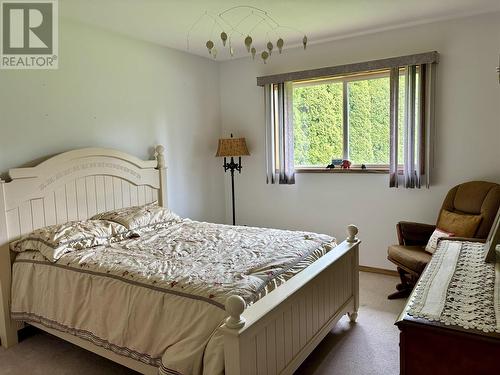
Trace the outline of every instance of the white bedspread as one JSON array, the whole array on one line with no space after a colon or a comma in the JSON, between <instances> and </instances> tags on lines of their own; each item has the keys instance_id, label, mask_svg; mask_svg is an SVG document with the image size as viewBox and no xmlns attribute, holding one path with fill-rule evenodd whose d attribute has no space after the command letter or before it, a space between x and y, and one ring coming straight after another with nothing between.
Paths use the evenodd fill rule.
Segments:
<instances>
[{"instance_id":1,"label":"white bedspread","mask_svg":"<svg viewBox=\"0 0 500 375\"><path fill-rule=\"evenodd\" d=\"M230 294L238 294L251 304L303 269L330 250L335 245L333 237L311 233L247 227L237 227L184 220L157 232L150 232L137 239L129 239L106 247L102 246L68 253L55 263L48 262L40 253L28 252L19 254L13 267L12 302L12 315L14 319L37 322L49 327L73 334L118 353L158 367L163 374L219 374L223 372L222 336L216 332L226 316L223 303Z\"/></svg>"}]
</instances>

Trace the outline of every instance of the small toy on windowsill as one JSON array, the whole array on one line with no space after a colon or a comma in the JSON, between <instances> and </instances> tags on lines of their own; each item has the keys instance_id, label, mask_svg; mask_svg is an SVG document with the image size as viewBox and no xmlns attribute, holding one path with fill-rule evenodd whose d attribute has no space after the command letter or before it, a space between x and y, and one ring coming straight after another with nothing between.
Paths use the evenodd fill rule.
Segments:
<instances>
[{"instance_id":1,"label":"small toy on windowsill","mask_svg":"<svg viewBox=\"0 0 500 375\"><path fill-rule=\"evenodd\" d=\"M341 166L343 162L343 160L341 159L332 159L331 165L330 163L326 168L329 169L335 169L337 165L338 166L342 167Z\"/></svg>"},{"instance_id":2,"label":"small toy on windowsill","mask_svg":"<svg viewBox=\"0 0 500 375\"><path fill-rule=\"evenodd\" d=\"M350 169L351 165L351 162L348 160L343 160L341 166L342 169Z\"/></svg>"}]
</instances>

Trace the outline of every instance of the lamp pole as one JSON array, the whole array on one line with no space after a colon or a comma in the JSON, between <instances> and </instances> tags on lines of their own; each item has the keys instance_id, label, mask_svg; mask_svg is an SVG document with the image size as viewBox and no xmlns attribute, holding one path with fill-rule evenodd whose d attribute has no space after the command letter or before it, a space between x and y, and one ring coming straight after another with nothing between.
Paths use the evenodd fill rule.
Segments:
<instances>
[{"instance_id":1,"label":"lamp pole","mask_svg":"<svg viewBox=\"0 0 500 375\"><path fill-rule=\"evenodd\" d=\"M242 169L241 162L241 157L238 158L238 163L235 163L233 157L231 157L230 162L231 163L227 163L227 160L225 156L224 159L224 171L230 170L231 174L231 180L232 202L232 222L234 226L235 224L235 200L234 179L234 171L237 170L240 174Z\"/></svg>"}]
</instances>

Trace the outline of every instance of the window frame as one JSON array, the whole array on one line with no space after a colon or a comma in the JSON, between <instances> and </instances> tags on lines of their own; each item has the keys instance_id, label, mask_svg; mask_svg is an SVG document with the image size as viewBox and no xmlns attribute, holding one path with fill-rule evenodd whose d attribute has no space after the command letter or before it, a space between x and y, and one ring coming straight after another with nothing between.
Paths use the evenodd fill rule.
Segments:
<instances>
[{"instance_id":1,"label":"window frame","mask_svg":"<svg viewBox=\"0 0 500 375\"><path fill-rule=\"evenodd\" d=\"M385 78L390 78L390 69L382 69L374 71L355 73L332 77L294 81L293 82L293 88L298 87L302 87L313 86L319 84L337 83L341 82L343 86L342 106L343 110L342 116L343 126L342 138L343 140L343 160L349 160L349 91L348 84L352 82L370 79ZM389 173L389 163L385 164L365 164L365 169L361 169L362 164L352 164L350 169L342 169L338 167L332 169L320 166L295 166L295 173L312 173L316 172L331 173L347 173L351 172L358 173ZM398 171L402 174L403 164L398 164ZM400 75L404 75L404 69L400 69Z\"/></svg>"}]
</instances>

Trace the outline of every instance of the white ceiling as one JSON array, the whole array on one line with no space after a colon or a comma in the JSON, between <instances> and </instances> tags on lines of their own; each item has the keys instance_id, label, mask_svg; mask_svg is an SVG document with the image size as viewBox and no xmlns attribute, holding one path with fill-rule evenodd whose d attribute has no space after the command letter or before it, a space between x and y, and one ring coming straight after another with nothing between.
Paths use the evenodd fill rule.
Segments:
<instances>
[{"instance_id":1,"label":"white ceiling","mask_svg":"<svg viewBox=\"0 0 500 375\"><path fill-rule=\"evenodd\" d=\"M303 30L308 37L310 43L317 43L328 40L385 29L495 11L500 11L500 0L269 0L265 1L259 0L238 1L232 0L59 0L60 14L65 17L140 39L207 57L206 41L210 38L215 42L218 50L217 60L224 60L230 58L228 51L222 47L219 36L221 31L216 28L212 31L212 22L207 18L196 27L191 34L189 52L187 48L187 34L198 18L206 12L217 15L224 10L237 5L251 5L264 9L280 24ZM285 40L285 48L301 44L302 34L292 30L282 29L279 35ZM258 51L263 49L266 42L267 27L259 26L252 34ZM235 57L242 57L247 55L242 36L233 33L233 46L235 50ZM238 10L228 13L228 20L235 23L246 14ZM244 22L241 27L251 28L250 22ZM278 36L272 37L274 45Z\"/></svg>"}]
</instances>

